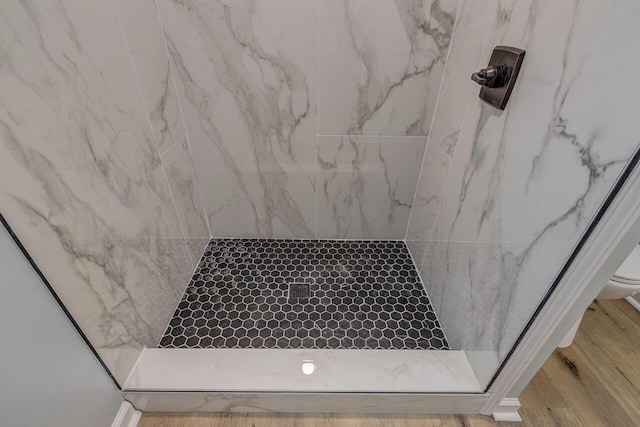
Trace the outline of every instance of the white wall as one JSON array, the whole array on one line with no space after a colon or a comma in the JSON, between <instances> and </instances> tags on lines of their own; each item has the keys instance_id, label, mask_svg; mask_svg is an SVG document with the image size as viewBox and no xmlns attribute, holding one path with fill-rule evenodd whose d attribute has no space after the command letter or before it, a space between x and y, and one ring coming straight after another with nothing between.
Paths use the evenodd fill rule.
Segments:
<instances>
[{"instance_id":1,"label":"white wall","mask_svg":"<svg viewBox=\"0 0 640 427\"><path fill-rule=\"evenodd\" d=\"M110 426L123 400L120 393L83 341L41 280L29 264L4 228L0 224L0 325L0 340L2 347L0 354L0 425L10 427L36 427L40 426L55 427L97 427Z\"/></svg>"}]
</instances>

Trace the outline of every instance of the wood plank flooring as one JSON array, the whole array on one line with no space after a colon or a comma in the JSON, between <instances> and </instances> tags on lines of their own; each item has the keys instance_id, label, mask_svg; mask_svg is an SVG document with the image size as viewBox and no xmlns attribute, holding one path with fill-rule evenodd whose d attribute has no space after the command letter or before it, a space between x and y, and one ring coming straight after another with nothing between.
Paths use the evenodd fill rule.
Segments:
<instances>
[{"instance_id":1,"label":"wood plank flooring","mask_svg":"<svg viewBox=\"0 0 640 427\"><path fill-rule=\"evenodd\" d=\"M138 427L363 427L476 427L493 426L508 427L531 426L583 426L588 427L609 426L622 427L640 426L640 313L623 300L611 301L596 301L589 307L573 345L569 348L555 351L520 397L524 423L495 423L490 417L476 416L406 416L358 415L246 414L183 414L147 413L143 415Z\"/></svg>"}]
</instances>

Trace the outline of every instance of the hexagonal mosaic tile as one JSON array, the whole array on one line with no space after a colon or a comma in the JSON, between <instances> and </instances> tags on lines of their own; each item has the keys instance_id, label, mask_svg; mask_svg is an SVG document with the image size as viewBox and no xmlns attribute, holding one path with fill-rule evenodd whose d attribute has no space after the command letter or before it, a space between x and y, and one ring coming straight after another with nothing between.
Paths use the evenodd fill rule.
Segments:
<instances>
[{"instance_id":1,"label":"hexagonal mosaic tile","mask_svg":"<svg viewBox=\"0 0 640 427\"><path fill-rule=\"evenodd\" d=\"M273 239L212 239L209 244L190 282L160 343L163 348L304 348L337 349L450 349L404 242L394 241L277 240Z\"/></svg>"}]
</instances>

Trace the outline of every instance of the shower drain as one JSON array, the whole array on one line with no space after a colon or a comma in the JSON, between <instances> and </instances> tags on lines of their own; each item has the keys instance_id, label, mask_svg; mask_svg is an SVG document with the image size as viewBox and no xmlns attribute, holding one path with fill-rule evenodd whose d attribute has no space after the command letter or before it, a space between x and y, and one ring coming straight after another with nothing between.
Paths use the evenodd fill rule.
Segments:
<instances>
[{"instance_id":1,"label":"shower drain","mask_svg":"<svg viewBox=\"0 0 640 427\"><path fill-rule=\"evenodd\" d=\"M310 289L309 284L303 283L290 283L288 291L288 302L299 302L310 297Z\"/></svg>"}]
</instances>

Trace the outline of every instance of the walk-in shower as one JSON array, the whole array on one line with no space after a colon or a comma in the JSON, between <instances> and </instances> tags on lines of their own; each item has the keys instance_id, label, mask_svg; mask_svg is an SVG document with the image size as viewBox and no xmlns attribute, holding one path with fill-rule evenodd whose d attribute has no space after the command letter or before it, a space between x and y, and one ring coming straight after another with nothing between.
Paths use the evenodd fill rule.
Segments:
<instances>
[{"instance_id":1,"label":"walk-in shower","mask_svg":"<svg viewBox=\"0 0 640 427\"><path fill-rule=\"evenodd\" d=\"M102 0L33 2L10 0L0 3L0 210L125 395L145 410L241 410L405 412L493 412L495 396L507 396L504 375L523 347L533 355L523 331L535 331L536 317L551 319L541 302L554 300L551 291L588 246L585 242L633 166L640 128L636 79L640 65L633 54L640 13L634 0L570 1L534 0ZM510 46L522 65L506 106L500 111L478 98L480 88L469 77L476 71L482 83L495 46ZM506 64L496 63L502 77L510 76ZM617 78L601 82L612 68Z\"/></svg>"}]
</instances>

